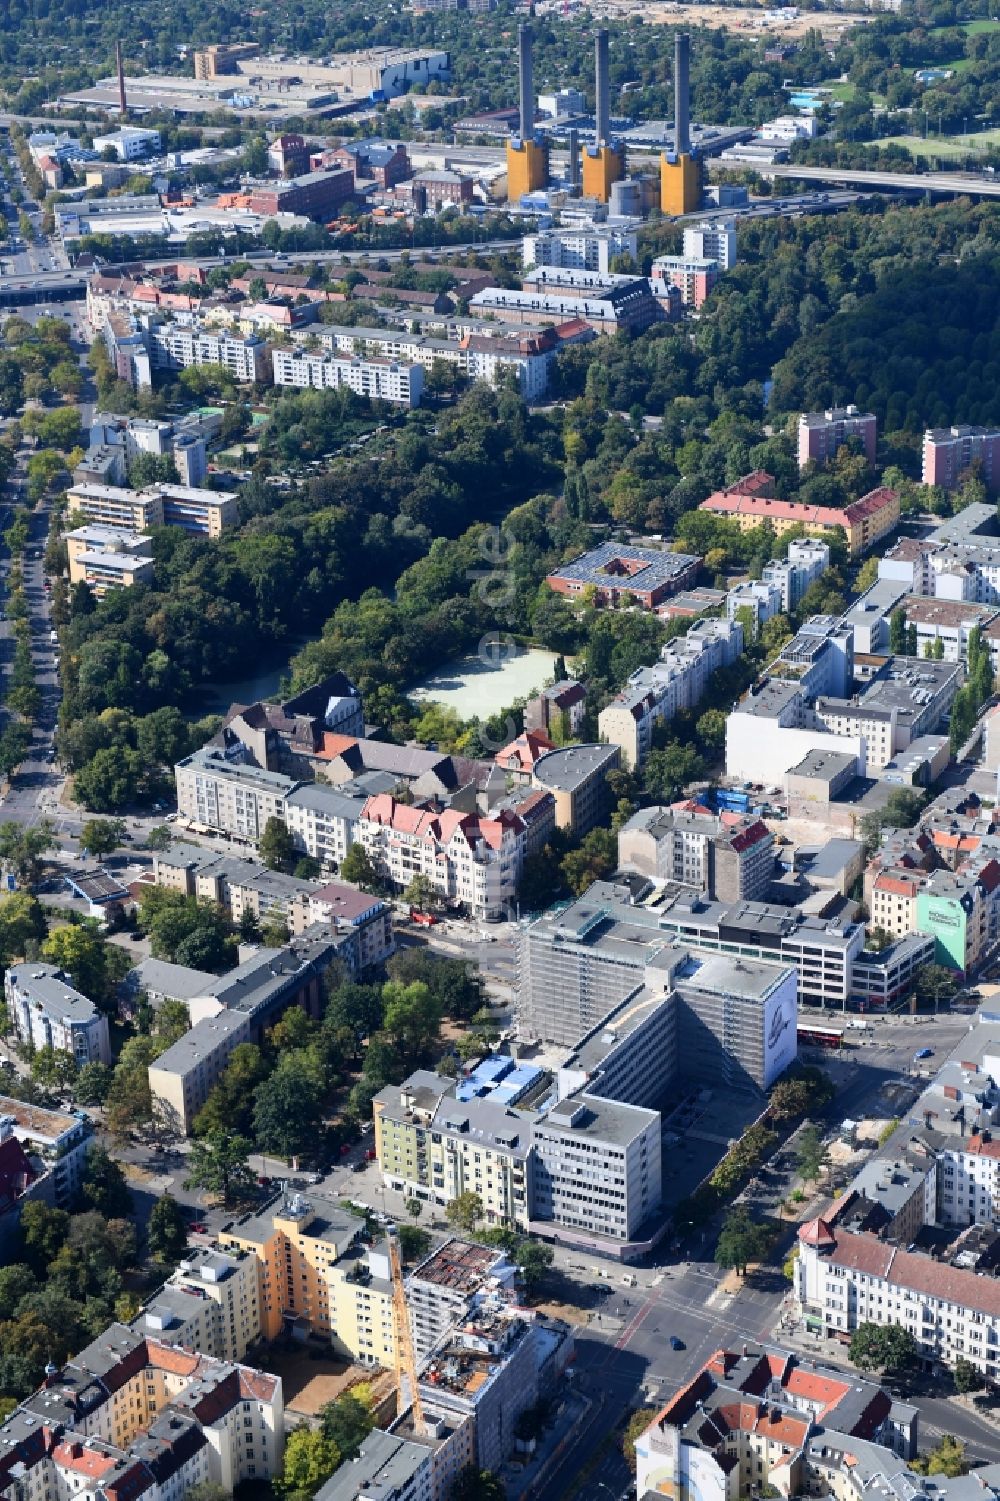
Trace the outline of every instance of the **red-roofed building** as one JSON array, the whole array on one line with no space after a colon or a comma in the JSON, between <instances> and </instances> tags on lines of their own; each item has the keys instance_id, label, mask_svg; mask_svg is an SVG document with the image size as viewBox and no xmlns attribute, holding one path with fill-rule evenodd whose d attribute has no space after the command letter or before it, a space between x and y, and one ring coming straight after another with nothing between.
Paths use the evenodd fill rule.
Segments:
<instances>
[{"instance_id":1,"label":"red-roofed building","mask_svg":"<svg viewBox=\"0 0 1000 1501\"><path fill-rule=\"evenodd\" d=\"M495 759L497 766L516 784L530 785L535 764L541 756L556 748L556 743L543 732L526 730L496 754Z\"/></svg>"},{"instance_id":2,"label":"red-roofed building","mask_svg":"<svg viewBox=\"0 0 1000 1501\"><path fill-rule=\"evenodd\" d=\"M798 525L815 534L833 533L839 528L844 532L851 558L860 556L895 527L899 518L899 501L897 493L883 486L841 509L773 498L773 478L760 471L723 490L715 493L702 502L700 508L733 521L742 532L751 531L769 521L778 537Z\"/></svg>"},{"instance_id":3,"label":"red-roofed building","mask_svg":"<svg viewBox=\"0 0 1000 1501\"><path fill-rule=\"evenodd\" d=\"M849 1462L850 1438L866 1442L869 1462L883 1454L886 1473L897 1475L901 1461L916 1454L917 1422L913 1409L896 1406L887 1392L870 1380L846 1375L780 1349L743 1345L741 1350L716 1350L695 1377L668 1401L636 1443L637 1493L675 1496L711 1495L727 1501L755 1492L765 1478L784 1497L826 1493L841 1494L841 1488L830 1484L831 1473Z\"/></svg>"},{"instance_id":4,"label":"red-roofed building","mask_svg":"<svg viewBox=\"0 0 1000 1501\"><path fill-rule=\"evenodd\" d=\"M385 793L368 799L357 825L356 839L364 846L382 875L403 891L417 875L428 880L440 900L463 906L477 917L502 916L515 901L526 847L526 826L516 813L503 810L493 817L447 809L440 813L428 808L404 804Z\"/></svg>"},{"instance_id":5,"label":"red-roofed building","mask_svg":"<svg viewBox=\"0 0 1000 1501\"><path fill-rule=\"evenodd\" d=\"M846 1339L864 1322L903 1327L913 1334L923 1359L952 1366L961 1358L974 1364L991 1382L1000 1378L1000 1280L860 1233L833 1228L833 1238L814 1245L800 1236L795 1272L795 1294L808 1320L827 1336ZM938 1165L942 1175L961 1158L968 1168L979 1163L981 1172L971 1172L965 1183L964 1205L955 1206L967 1214L970 1191L977 1208L980 1186L996 1183L997 1158L990 1153L991 1142L972 1137L952 1157L950 1148Z\"/></svg>"},{"instance_id":6,"label":"red-roofed building","mask_svg":"<svg viewBox=\"0 0 1000 1501\"><path fill-rule=\"evenodd\" d=\"M271 1374L135 1332L147 1317L142 1313L131 1327L113 1324L61 1368L49 1367L45 1385L0 1425L0 1488L6 1493L17 1465L22 1477L17 1489L30 1496L94 1495L117 1501L174 1501L201 1484L214 1481L229 1492L248 1480L265 1481L281 1472L284 1444L284 1413L281 1380Z\"/></svg>"}]
</instances>

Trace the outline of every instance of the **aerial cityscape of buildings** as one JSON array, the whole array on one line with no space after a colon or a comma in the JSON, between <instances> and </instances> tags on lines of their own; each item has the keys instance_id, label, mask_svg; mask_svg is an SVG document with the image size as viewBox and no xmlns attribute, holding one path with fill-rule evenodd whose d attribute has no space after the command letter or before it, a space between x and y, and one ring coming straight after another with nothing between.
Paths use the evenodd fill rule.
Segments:
<instances>
[{"instance_id":1,"label":"aerial cityscape of buildings","mask_svg":"<svg viewBox=\"0 0 1000 1501\"><path fill-rule=\"evenodd\" d=\"M920 0L871 0L863 12L708 11L565 0L411 0L402 13L249 12L235 35L209 10L193 38L137 0L135 40L57 1L12 19L0 58L0 594L0 1501L500 1501L761 1501L1000 1501L995 1395L1000 1382L1000 425L993 395L996 209L984 73L998 21L928 15Z\"/></svg>"}]
</instances>

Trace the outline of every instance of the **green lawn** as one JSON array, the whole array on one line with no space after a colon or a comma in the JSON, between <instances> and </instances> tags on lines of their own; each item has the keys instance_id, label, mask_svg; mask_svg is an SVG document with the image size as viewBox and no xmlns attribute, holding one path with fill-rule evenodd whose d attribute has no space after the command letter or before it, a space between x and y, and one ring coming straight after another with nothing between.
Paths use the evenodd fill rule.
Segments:
<instances>
[{"instance_id":1,"label":"green lawn","mask_svg":"<svg viewBox=\"0 0 1000 1501\"><path fill-rule=\"evenodd\" d=\"M981 19L965 23L957 27L942 27L932 28L929 34L936 35L957 29L961 30L970 35L988 34L1000 29L1000 20L990 19Z\"/></svg>"},{"instance_id":2,"label":"green lawn","mask_svg":"<svg viewBox=\"0 0 1000 1501\"><path fill-rule=\"evenodd\" d=\"M1000 146L1000 128L975 133L970 132L967 146L965 137L961 135L940 137L931 136L926 139L920 135L902 135L879 139L872 144L883 146L893 144L903 146L915 156L922 155L931 160L949 158L958 160L972 152L985 152L988 148Z\"/></svg>"},{"instance_id":3,"label":"green lawn","mask_svg":"<svg viewBox=\"0 0 1000 1501\"><path fill-rule=\"evenodd\" d=\"M846 103L853 102L858 91L855 84L848 82L834 82L832 83L825 83L821 86L833 100ZM871 99L874 107L884 107L885 102L884 97L877 94L871 94Z\"/></svg>"}]
</instances>

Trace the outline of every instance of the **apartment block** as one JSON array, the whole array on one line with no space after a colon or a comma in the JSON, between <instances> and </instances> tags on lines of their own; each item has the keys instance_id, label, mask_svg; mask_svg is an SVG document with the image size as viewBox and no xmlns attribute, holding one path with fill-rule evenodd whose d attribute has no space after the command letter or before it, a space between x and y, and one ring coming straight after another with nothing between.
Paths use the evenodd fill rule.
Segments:
<instances>
[{"instance_id":1,"label":"apartment block","mask_svg":"<svg viewBox=\"0 0 1000 1501\"><path fill-rule=\"evenodd\" d=\"M655 296L659 298L670 297L671 289L675 289L680 293L682 305L697 310L703 306L718 280L721 273L719 264L715 259L689 254L686 250L683 256L659 256L652 264L650 275L650 285Z\"/></svg>"},{"instance_id":2,"label":"apartment block","mask_svg":"<svg viewBox=\"0 0 1000 1501\"><path fill-rule=\"evenodd\" d=\"M707 690L712 673L736 661L743 651L743 626L739 620L723 621L711 619L695 622L685 635L672 640L662 650L659 662L632 672L625 689L608 704L598 717L598 726L602 739L620 748L623 766L632 769L642 765L652 747L654 729L658 723L671 720L678 711L695 708Z\"/></svg>"},{"instance_id":3,"label":"apartment block","mask_svg":"<svg viewBox=\"0 0 1000 1501\"><path fill-rule=\"evenodd\" d=\"M612 261L619 256L630 256L634 261L637 255L637 236L634 229L623 229L592 225L569 229L565 228L542 231L525 237L522 242L522 263L524 268L539 266L561 267L599 272L605 276L612 272Z\"/></svg>"},{"instance_id":4,"label":"apartment block","mask_svg":"<svg viewBox=\"0 0 1000 1501\"><path fill-rule=\"evenodd\" d=\"M743 619L742 612L747 611L755 632L759 632L763 624L782 611L782 593L779 587L769 581L762 579L745 582L729 590L725 601L728 620Z\"/></svg>"},{"instance_id":5,"label":"apartment block","mask_svg":"<svg viewBox=\"0 0 1000 1501\"><path fill-rule=\"evenodd\" d=\"M526 1081L516 1074L507 1088L461 1099L464 1092L454 1081L427 1071L417 1071L400 1086L387 1086L373 1100L377 1159L387 1184L444 1205L465 1191L479 1194L487 1222L527 1231L531 1212L530 1173L532 1117L514 1104L541 1078L539 1070L529 1067Z\"/></svg>"},{"instance_id":6,"label":"apartment block","mask_svg":"<svg viewBox=\"0 0 1000 1501\"><path fill-rule=\"evenodd\" d=\"M211 537L218 537L238 523L238 503L235 493L190 487L169 483L158 483L141 490L135 491L108 485L73 484L66 494L69 512L78 512L88 521L100 527L133 533L144 533L157 526L178 526L186 530Z\"/></svg>"},{"instance_id":7,"label":"apartment block","mask_svg":"<svg viewBox=\"0 0 1000 1501\"><path fill-rule=\"evenodd\" d=\"M156 370L175 371L206 365L223 367L237 381L258 384L268 383L271 378L270 350L264 341L255 335L239 337L225 330L214 332L196 325L177 322L151 324L149 331L149 343L152 368Z\"/></svg>"},{"instance_id":8,"label":"apartment block","mask_svg":"<svg viewBox=\"0 0 1000 1501\"><path fill-rule=\"evenodd\" d=\"M152 490L135 491L116 486L101 484L74 484L67 491L67 508L70 515L77 513L90 523L105 530L112 529L131 535L142 534L152 528L164 525L162 497Z\"/></svg>"},{"instance_id":9,"label":"apartment block","mask_svg":"<svg viewBox=\"0 0 1000 1501\"><path fill-rule=\"evenodd\" d=\"M586 296L577 288L551 286L545 291L512 290L493 287L476 293L469 305L478 316L499 316L509 323L545 326L579 318L600 334L613 335L620 332L641 332L658 320L658 308L649 283L643 278L627 278L622 285L596 287Z\"/></svg>"},{"instance_id":10,"label":"apartment block","mask_svg":"<svg viewBox=\"0 0 1000 1501\"><path fill-rule=\"evenodd\" d=\"M396 1434L375 1429L365 1437L357 1454L341 1463L337 1470L315 1493L315 1501L365 1501L369 1497L384 1501L445 1501L445 1495L434 1482L434 1449L426 1444L409 1440Z\"/></svg>"},{"instance_id":11,"label":"apartment block","mask_svg":"<svg viewBox=\"0 0 1000 1501\"><path fill-rule=\"evenodd\" d=\"M47 1374L45 1385L21 1403L0 1427L0 1472L16 1475L19 1488L29 1497L89 1494L96 1488L110 1496L156 1501L178 1501L188 1490L209 1484L231 1494L240 1483L265 1481L281 1473L284 1445L284 1410L281 1379L259 1370L147 1337L114 1322L81 1352Z\"/></svg>"},{"instance_id":12,"label":"apartment block","mask_svg":"<svg viewBox=\"0 0 1000 1501\"><path fill-rule=\"evenodd\" d=\"M203 486L207 471L205 436L196 418L184 418L177 421L151 419L98 412L91 423L89 452L73 477L85 478L79 472L91 465L108 463L109 470L101 475L100 482L122 485L126 482L128 467L142 453L174 458L181 484L191 487Z\"/></svg>"},{"instance_id":13,"label":"apartment block","mask_svg":"<svg viewBox=\"0 0 1000 1501\"><path fill-rule=\"evenodd\" d=\"M542 690L537 696L526 703L524 711L524 725L526 731L538 731L549 734L554 730L565 731L565 738L576 736L582 727L586 708L586 688L580 681L564 679Z\"/></svg>"},{"instance_id":14,"label":"apartment block","mask_svg":"<svg viewBox=\"0 0 1000 1501\"><path fill-rule=\"evenodd\" d=\"M874 1382L772 1346L742 1344L739 1349L717 1349L696 1374L666 1404L636 1441L637 1494L683 1496L708 1491L720 1501L734 1501L758 1487L763 1474L774 1494L783 1497L824 1494L845 1501L856 1495L905 1493L911 1497L935 1494L936 1488L908 1470L902 1461L917 1456L918 1410L898 1400Z\"/></svg>"},{"instance_id":15,"label":"apartment block","mask_svg":"<svg viewBox=\"0 0 1000 1501\"><path fill-rule=\"evenodd\" d=\"M317 389L337 389L344 387L371 400L379 400L412 408L419 405L423 389L423 367L419 364L407 364L380 358L363 358L357 355L315 354L304 351L274 348L272 352L273 377L275 385Z\"/></svg>"},{"instance_id":16,"label":"apartment block","mask_svg":"<svg viewBox=\"0 0 1000 1501\"><path fill-rule=\"evenodd\" d=\"M395 1338L389 1254L384 1242L367 1249L357 1240L363 1225L342 1211L337 1202L315 1193L305 1196L293 1193L283 1195L262 1210L237 1219L219 1234L222 1247L251 1255L258 1265L263 1338L274 1339L297 1329L326 1335L341 1355L364 1364L393 1368L395 1357Z\"/></svg>"},{"instance_id":17,"label":"apartment block","mask_svg":"<svg viewBox=\"0 0 1000 1501\"><path fill-rule=\"evenodd\" d=\"M251 1039L250 1017L245 1012L223 1010L214 1015L204 1017L149 1066L148 1075L150 1090L160 1112L178 1134L188 1136L196 1118L226 1068L235 1046Z\"/></svg>"},{"instance_id":18,"label":"apartment block","mask_svg":"<svg viewBox=\"0 0 1000 1501\"><path fill-rule=\"evenodd\" d=\"M503 915L515 901L524 857L526 828L515 812L491 817L448 809L440 813L398 802L387 793L368 799L357 825L356 838L368 852L380 873L398 889L404 889L417 874L426 877L443 898L458 900L478 917Z\"/></svg>"},{"instance_id":19,"label":"apartment block","mask_svg":"<svg viewBox=\"0 0 1000 1501\"><path fill-rule=\"evenodd\" d=\"M609 806L610 796L607 785L607 773L620 765L621 753L618 745L582 744L567 747L549 752L536 761L533 773L534 787L551 793L555 802L555 817L557 825L582 836L602 821Z\"/></svg>"},{"instance_id":20,"label":"apartment block","mask_svg":"<svg viewBox=\"0 0 1000 1501\"><path fill-rule=\"evenodd\" d=\"M798 460L800 471L811 462L821 466L831 461L838 449L851 439L857 439L864 455L870 464L874 465L876 457L877 433L877 419L872 413L861 413L855 405L849 405L843 408L836 408L821 412L800 414L798 428Z\"/></svg>"},{"instance_id":21,"label":"apartment block","mask_svg":"<svg viewBox=\"0 0 1000 1501\"><path fill-rule=\"evenodd\" d=\"M151 540L147 536L106 527L85 526L66 533L70 584L86 584L97 598L102 598L111 588L129 588L138 583L151 584L154 576L154 565L151 553Z\"/></svg>"},{"instance_id":22,"label":"apartment block","mask_svg":"<svg viewBox=\"0 0 1000 1501\"><path fill-rule=\"evenodd\" d=\"M298 848L330 869L338 869L353 844L358 824L367 799L353 797L340 790L317 783L307 783L297 787L285 797L285 822Z\"/></svg>"},{"instance_id":23,"label":"apartment block","mask_svg":"<svg viewBox=\"0 0 1000 1501\"><path fill-rule=\"evenodd\" d=\"M977 968L990 938L990 901L1000 884L1000 866L994 861L981 874L935 870L922 886L916 897L916 930L935 937L935 961L958 971L963 977L970 976Z\"/></svg>"},{"instance_id":24,"label":"apartment block","mask_svg":"<svg viewBox=\"0 0 1000 1501\"><path fill-rule=\"evenodd\" d=\"M722 272L732 269L737 264L737 246L735 220L715 219L685 227L683 233L683 254L685 258L705 259L714 261Z\"/></svg>"},{"instance_id":25,"label":"apartment block","mask_svg":"<svg viewBox=\"0 0 1000 1501\"><path fill-rule=\"evenodd\" d=\"M840 1229L821 1217L802 1226L799 1232L799 1253L795 1265L795 1295L806 1317L828 1338L849 1335L862 1323L899 1326L912 1333L922 1358L952 1366L961 1358L973 1364L991 1381L1000 1373L1000 1284L994 1279L869 1236Z\"/></svg>"},{"instance_id":26,"label":"apartment block","mask_svg":"<svg viewBox=\"0 0 1000 1501\"><path fill-rule=\"evenodd\" d=\"M262 1331L260 1304L260 1272L256 1258L244 1253L230 1255L218 1250L198 1247L188 1250L164 1285L151 1297L130 1327L136 1332L173 1346L193 1349L218 1360L242 1361L249 1347L260 1339Z\"/></svg>"},{"instance_id":27,"label":"apartment block","mask_svg":"<svg viewBox=\"0 0 1000 1501\"><path fill-rule=\"evenodd\" d=\"M639 810L623 825L618 836L619 869L639 872L653 880L672 882L697 889L714 899L733 902L762 899L767 894L774 872L774 838L766 824L756 816L714 812L695 800L687 800L669 807L657 806Z\"/></svg>"},{"instance_id":28,"label":"apartment block","mask_svg":"<svg viewBox=\"0 0 1000 1501\"><path fill-rule=\"evenodd\" d=\"M79 1067L89 1062L110 1063L111 1057L107 1019L90 1000L70 985L56 967L36 961L11 965L4 975L4 992L13 1028L19 1042L36 1050L47 1048L69 1053Z\"/></svg>"},{"instance_id":29,"label":"apartment block","mask_svg":"<svg viewBox=\"0 0 1000 1501\"><path fill-rule=\"evenodd\" d=\"M801 526L810 534L835 534L841 530L847 541L849 555L854 558L863 554L894 529L899 519L899 499L895 492L883 486L840 509L774 498L774 481L772 476L760 471L745 477L725 490L715 493L702 502L700 508L733 520L742 532L752 531L768 520L778 537L793 528Z\"/></svg>"},{"instance_id":30,"label":"apartment block","mask_svg":"<svg viewBox=\"0 0 1000 1501\"><path fill-rule=\"evenodd\" d=\"M482 380L496 387L513 379L525 400L535 400L547 391L549 368L561 341L551 328L529 332L475 319L462 319L462 327L447 338L433 337L401 328L348 327L323 331L319 343L331 351L370 357L377 356L406 366L419 365L427 372L438 359L455 366L472 381Z\"/></svg>"},{"instance_id":31,"label":"apartment block","mask_svg":"<svg viewBox=\"0 0 1000 1501\"><path fill-rule=\"evenodd\" d=\"M293 778L242 762L230 760L219 749L204 747L177 763L174 769L178 814L210 829L229 834L249 844L257 845L269 818L284 819L285 798L297 784Z\"/></svg>"},{"instance_id":32,"label":"apartment block","mask_svg":"<svg viewBox=\"0 0 1000 1501\"><path fill-rule=\"evenodd\" d=\"M774 560L766 565L762 575L763 581L777 588L781 597L780 611L787 614L796 608L810 584L822 575L830 565L830 551L826 543L813 539L796 539L789 544L785 561Z\"/></svg>"},{"instance_id":33,"label":"apartment block","mask_svg":"<svg viewBox=\"0 0 1000 1501\"><path fill-rule=\"evenodd\" d=\"M19 1143L37 1176L30 1186L30 1196L42 1198L54 1207L69 1210L75 1207L81 1189L88 1153L93 1143L93 1129L88 1117L61 1110L51 1110L0 1095L0 1152L7 1141Z\"/></svg>"},{"instance_id":34,"label":"apartment block","mask_svg":"<svg viewBox=\"0 0 1000 1501\"><path fill-rule=\"evenodd\" d=\"M939 429L929 429L924 433L922 455L922 483L950 490L956 488L965 474L974 468L979 471L988 490L994 493L1000 485L1000 431L965 425Z\"/></svg>"},{"instance_id":35,"label":"apartment block","mask_svg":"<svg viewBox=\"0 0 1000 1501\"><path fill-rule=\"evenodd\" d=\"M299 1006L315 1019L322 1013L323 976L333 963L340 961L351 979L361 974L362 927L315 922L279 949L261 947L241 964L222 976L208 976L208 983L200 985L194 971L194 983L183 987L193 1027L156 1059L149 1069L150 1091L179 1134L187 1134L237 1045L246 1041L261 1045L266 1033L291 1006ZM379 919L373 914L372 927L376 927Z\"/></svg>"}]
</instances>

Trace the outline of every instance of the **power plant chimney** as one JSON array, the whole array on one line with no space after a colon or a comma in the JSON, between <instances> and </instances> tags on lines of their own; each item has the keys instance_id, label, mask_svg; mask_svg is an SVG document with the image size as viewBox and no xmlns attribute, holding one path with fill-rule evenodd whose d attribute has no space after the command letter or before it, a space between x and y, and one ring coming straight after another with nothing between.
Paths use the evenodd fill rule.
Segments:
<instances>
[{"instance_id":1,"label":"power plant chimney","mask_svg":"<svg viewBox=\"0 0 1000 1501\"><path fill-rule=\"evenodd\" d=\"M581 166L579 132L574 128L570 128L568 134L568 177L570 191L575 195L579 196L581 183Z\"/></svg>"},{"instance_id":2,"label":"power plant chimney","mask_svg":"<svg viewBox=\"0 0 1000 1501\"><path fill-rule=\"evenodd\" d=\"M690 34L678 32L675 38L675 152L677 156L690 154L690 101L689 68Z\"/></svg>"},{"instance_id":3,"label":"power plant chimney","mask_svg":"<svg viewBox=\"0 0 1000 1501\"><path fill-rule=\"evenodd\" d=\"M533 89L532 50L532 30L529 24L521 24L518 29L519 89L519 112L520 134L522 140L532 140L534 133L535 107Z\"/></svg>"},{"instance_id":4,"label":"power plant chimney","mask_svg":"<svg viewBox=\"0 0 1000 1501\"><path fill-rule=\"evenodd\" d=\"M120 114L124 117L127 113L127 104L125 78L123 65L122 46L120 38L116 43L116 64L119 90Z\"/></svg>"},{"instance_id":5,"label":"power plant chimney","mask_svg":"<svg viewBox=\"0 0 1000 1501\"><path fill-rule=\"evenodd\" d=\"M609 67L609 31L602 28L597 31L595 49L595 145L599 147L609 144L610 134L610 90Z\"/></svg>"}]
</instances>

